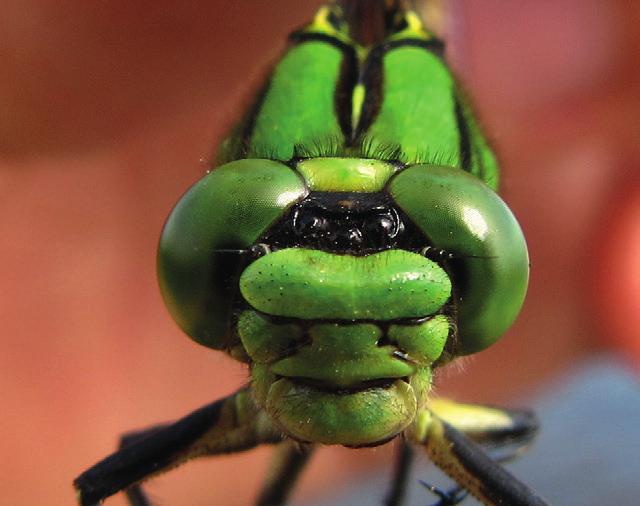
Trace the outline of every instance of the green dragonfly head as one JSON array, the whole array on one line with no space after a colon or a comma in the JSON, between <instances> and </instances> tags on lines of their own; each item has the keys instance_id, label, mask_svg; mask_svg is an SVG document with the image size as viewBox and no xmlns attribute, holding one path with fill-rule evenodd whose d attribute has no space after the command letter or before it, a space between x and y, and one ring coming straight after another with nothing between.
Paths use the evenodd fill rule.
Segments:
<instances>
[{"instance_id":1,"label":"green dragonfly head","mask_svg":"<svg viewBox=\"0 0 640 506\"><path fill-rule=\"evenodd\" d=\"M340 23L322 10L311 25L293 36L292 46L277 65L252 110L222 147L222 159L227 161L197 182L180 200L167 221L159 244L158 273L164 299L174 319L191 338L206 346L225 351L250 364L254 398L289 436L302 441L358 446L382 443L404 430L427 399L433 368L458 356L478 352L495 342L513 322L522 304L528 280L528 253L520 227L507 206L493 190L497 179L495 161L439 52L442 47L410 18L395 31L384 44L367 49L350 42Z\"/></svg>"},{"instance_id":2,"label":"green dragonfly head","mask_svg":"<svg viewBox=\"0 0 640 506\"><path fill-rule=\"evenodd\" d=\"M189 336L208 347L229 350L251 363L256 396L277 415L283 426L294 425L302 405L288 406L285 399L319 409L318 418L326 421L327 408L335 412L330 428L317 424L290 431L301 440L319 440L325 443L366 444L386 439L405 427L428 392L432 363L483 349L500 337L517 315L526 290L528 262L524 239L516 220L501 199L481 181L461 169L420 164L403 167L375 160L348 158L316 158L287 164L265 159L240 160L221 166L196 183L179 202L166 224L159 246L158 269L163 295L174 318ZM362 406L383 405L387 408L375 410L376 423L366 425L372 432L363 431L362 417L374 416ZM358 413L361 417L344 419L337 434L330 430L339 414Z\"/></svg>"}]
</instances>

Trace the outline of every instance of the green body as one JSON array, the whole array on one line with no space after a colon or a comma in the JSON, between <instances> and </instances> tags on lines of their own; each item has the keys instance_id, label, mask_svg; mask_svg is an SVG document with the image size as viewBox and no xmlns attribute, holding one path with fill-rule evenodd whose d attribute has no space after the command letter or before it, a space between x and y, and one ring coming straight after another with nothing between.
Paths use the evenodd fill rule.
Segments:
<instances>
[{"instance_id":1,"label":"green body","mask_svg":"<svg viewBox=\"0 0 640 506\"><path fill-rule=\"evenodd\" d=\"M517 315L527 287L528 260L524 238L512 214L494 191L498 177L496 162L442 56L442 46L408 13L403 28L391 32L384 44L364 48L349 38L348 28L330 17L331 8L322 8L312 24L292 36L290 46L274 69L250 111L223 143L220 153L222 165L193 186L171 214L161 240L158 259L160 283L167 304L177 322L193 339L209 347L225 350L251 365L254 397L286 435L307 442L356 446L380 443L400 433L415 419L416 409L427 402L433 365L484 349L501 336ZM344 220L349 220L358 195L370 194L398 211L416 227L418 250L397 248L363 253L289 245L254 259L224 250L250 251L307 199L326 194L344 195ZM421 249L447 252L443 259L426 258Z\"/></svg>"},{"instance_id":2,"label":"green body","mask_svg":"<svg viewBox=\"0 0 640 506\"><path fill-rule=\"evenodd\" d=\"M418 445L462 487L439 503L458 504L464 488L486 505L545 506L544 502L473 443L522 448L538 427L531 413L463 405L432 398L433 370L461 355L472 354L493 344L513 322L524 299L528 275L528 255L522 232L507 206L495 193L499 176L495 158L480 130L469 105L442 57L444 45L425 30L416 14L397 2L354 0L322 6L312 23L291 36L290 44L247 113L221 145L218 168L204 176L183 196L167 220L158 248L158 274L163 297L175 321L194 340L249 364L250 385L173 423L123 437L121 449L82 474L74 481L81 506L94 506L118 490L126 490L131 504L147 505L140 481L195 457L241 451L263 444L280 444L281 451L257 505L283 505L314 444L373 446L403 435L394 486L385 504L398 506L407 474L407 443ZM342 9L341 5L378 13L386 34L371 45L361 45L351 36L360 20Z\"/></svg>"},{"instance_id":3,"label":"green body","mask_svg":"<svg viewBox=\"0 0 640 506\"><path fill-rule=\"evenodd\" d=\"M447 164L454 167L461 167L460 134L455 113L457 97L452 91L455 87L454 79L440 57L419 47L406 46L397 48L386 53L383 58L382 72L384 77L384 97L377 116L367 131L367 136L371 138L375 149L379 146L400 145L403 153L403 160L418 163L422 162L427 163L437 160L446 160Z\"/></svg>"},{"instance_id":4,"label":"green body","mask_svg":"<svg viewBox=\"0 0 640 506\"><path fill-rule=\"evenodd\" d=\"M312 41L296 46L289 51L278 64L272 76L259 113L256 117L251 137L251 145L246 156L250 158L258 158L267 157L282 160L289 160L294 156L294 145L307 145L323 138L342 140L342 134L334 109L334 99L342 62L342 54L339 49L323 42ZM299 93L302 88L305 92Z\"/></svg>"}]
</instances>

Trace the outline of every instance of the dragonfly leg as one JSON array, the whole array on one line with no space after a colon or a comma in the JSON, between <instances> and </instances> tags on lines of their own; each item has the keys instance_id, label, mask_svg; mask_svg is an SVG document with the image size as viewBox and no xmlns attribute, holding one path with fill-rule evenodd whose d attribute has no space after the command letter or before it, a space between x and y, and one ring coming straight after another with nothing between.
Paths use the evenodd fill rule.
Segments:
<instances>
[{"instance_id":1,"label":"dragonfly leg","mask_svg":"<svg viewBox=\"0 0 640 506\"><path fill-rule=\"evenodd\" d=\"M303 445L291 440L286 440L277 447L275 455L271 465L269 474L261 492L256 502L256 506L279 506L285 504L295 485L301 473L308 462L314 450L313 445Z\"/></svg>"},{"instance_id":2,"label":"dragonfly leg","mask_svg":"<svg viewBox=\"0 0 640 506\"><path fill-rule=\"evenodd\" d=\"M399 506L404 500L406 494L406 490L414 455L413 449L409 443L403 438L398 438L400 443L397 449L396 462L391 487L385 499L384 506Z\"/></svg>"},{"instance_id":3,"label":"dragonfly leg","mask_svg":"<svg viewBox=\"0 0 640 506\"><path fill-rule=\"evenodd\" d=\"M488 505L507 504L521 506L543 506L547 503L490 457L483 450L474 440L484 443L493 439L501 431L497 427L505 427L513 423L508 421L509 417L503 419L498 415L505 412L491 408L483 417L481 408L475 406L477 417L470 419L463 417L464 412L469 414L468 405L456 405L452 403L446 411L440 406L434 406L433 412L430 408L420 411L412 428L407 432L407 436L425 449L430 459L458 484L483 503ZM481 427L480 421L488 422L491 419L495 429L488 428L491 424ZM448 422L436 413L437 411L448 416ZM528 432L521 426L519 431Z\"/></svg>"},{"instance_id":4,"label":"dragonfly leg","mask_svg":"<svg viewBox=\"0 0 640 506\"><path fill-rule=\"evenodd\" d=\"M501 463L507 462L517 457L527 450L536 435L539 428L539 423L534 413L529 410L521 410L505 409L480 405L459 403L445 399L434 399L429 406L430 411L460 431L487 450L493 459Z\"/></svg>"},{"instance_id":5,"label":"dragonfly leg","mask_svg":"<svg viewBox=\"0 0 640 506\"><path fill-rule=\"evenodd\" d=\"M139 488L132 487L150 477L177 466L194 457L236 452L252 448L260 444L281 442L282 436L269 422L265 413L257 408L252 401L249 391L245 389L199 409L175 422L125 437L121 448L77 477L74 482L80 506L93 506L117 492L131 488L129 499L141 501L135 506L150 504Z\"/></svg>"},{"instance_id":6,"label":"dragonfly leg","mask_svg":"<svg viewBox=\"0 0 640 506\"><path fill-rule=\"evenodd\" d=\"M138 442L167 427L170 424L159 424L146 429L129 432L121 436L120 441L119 449L123 449L123 448ZM137 483L124 490L125 493L130 506L150 506L152 504L140 483Z\"/></svg>"}]
</instances>

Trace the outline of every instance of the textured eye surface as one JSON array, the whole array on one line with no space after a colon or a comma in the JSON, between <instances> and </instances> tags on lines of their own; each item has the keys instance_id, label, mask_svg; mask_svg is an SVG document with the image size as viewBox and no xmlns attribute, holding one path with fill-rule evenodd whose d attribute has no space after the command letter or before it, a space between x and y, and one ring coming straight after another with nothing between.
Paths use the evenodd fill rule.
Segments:
<instances>
[{"instance_id":1,"label":"textured eye surface","mask_svg":"<svg viewBox=\"0 0 640 506\"><path fill-rule=\"evenodd\" d=\"M481 350L496 341L514 321L522 305L528 284L528 254L523 234L514 216L499 196L475 177L460 169L427 165L415 165L403 171L390 182L388 189L396 203L422 231L434 246L453 254L457 259L451 264L454 268L454 284L457 294L459 346L457 353L468 354Z\"/></svg>"},{"instance_id":2,"label":"textured eye surface","mask_svg":"<svg viewBox=\"0 0 640 506\"><path fill-rule=\"evenodd\" d=\"M161 290L168 309L180 327L191 337L201 343L214 348L223 348L228 331L233 285L242 261L242 255L218 250L249 248L269 226L279 219L286 209L306 195L306 189L298 176L288 166L269 160L254 159L231 162L211 172L191 187L174 208L165 225L158 249L158 273Z\"/></svg>"}]
</instances>

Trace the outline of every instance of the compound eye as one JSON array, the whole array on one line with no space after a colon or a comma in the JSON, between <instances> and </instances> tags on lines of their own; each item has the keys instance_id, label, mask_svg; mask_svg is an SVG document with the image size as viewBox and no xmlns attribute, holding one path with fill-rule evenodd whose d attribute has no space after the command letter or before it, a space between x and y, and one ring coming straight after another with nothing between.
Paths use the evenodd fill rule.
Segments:
<instances>
[{"instance_id":1,"label":"compound eye","mask_svg":"<svg viewBox=\"0 0 640 506\"><path fill-rule=\"evenodd\" d=\"M204 345L217 349L225 348L230 333L231 307L234 296L233 286L237 285L237 273L243 260L242 255L232 252L245 250L252 255L262 254L259 247L251 248L261 235L293 205L304 198L308 192L298 175L285 165L271 160L247 159L228 163L212 171L191 187L174 208L166 222L158 248L158 278L165 303L176 322L191 338Z\"/></svg>"},{"instance_id":2,"label":"compound eye","mask_svg":"<svg viewBox=\"0 0 640 506\"><path fill-rule=\"evenodd\" d=\"M469 173L457 168L416 164L399 173L388 185L388 190L397 204L421 230L435 248L445 251L455 258L450 262L458 308L458 329L459 341L458 354L467 354L479 351L495 342L514 321L522 305L527 288L529 271L527 247L520 226L506 204L487 186Z\"/></svg>"}]
</instances>

